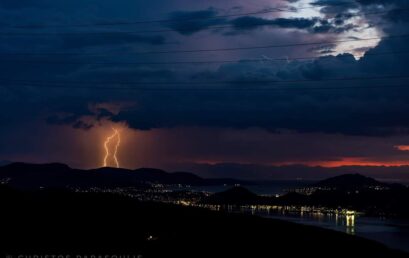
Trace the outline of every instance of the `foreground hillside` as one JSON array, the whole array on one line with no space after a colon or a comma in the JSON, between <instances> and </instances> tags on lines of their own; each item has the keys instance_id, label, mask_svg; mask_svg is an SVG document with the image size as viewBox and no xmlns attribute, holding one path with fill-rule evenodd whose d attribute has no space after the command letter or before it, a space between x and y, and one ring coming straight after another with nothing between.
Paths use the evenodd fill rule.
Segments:
<instances>
[{"instance_id":1,"label":"foreground hillside","mask_svg":"<svg viewBox=\"0 0 409 258\"><path fill-rule=\"evenodd\" d=\"M0 200L2 204L2 234L1 254L8 254L86 254L141 254L145 257L277 257L282 254L288 257L301 256L328 257L329 253L345 256L355 255L365 257L404 257L404 254L393 251L377 243L332 231L263 218L213 212L205 210L155 203L142 203L126 198L105 194L100 194L41 191L35 192L19 192L4 187L0 189Z\"/></svg>"}]
</instances>

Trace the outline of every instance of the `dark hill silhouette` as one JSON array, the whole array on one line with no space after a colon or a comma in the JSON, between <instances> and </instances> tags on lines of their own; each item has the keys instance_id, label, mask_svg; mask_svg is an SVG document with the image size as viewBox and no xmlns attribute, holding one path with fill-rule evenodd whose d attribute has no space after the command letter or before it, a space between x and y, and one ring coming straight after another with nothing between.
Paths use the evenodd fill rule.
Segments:
<instances>
[{"instance_id":1,"label":"dark hill silhouette","mask_svg":"<svg viewBox=\"0 0 409 258\"><path fill-rule=\"evenodd\" d=\"M66 165L58 163L44 164L13 163L0 168L0 179L10 178L10 184L16 187L27 188L50 187L54 188L77 187L134 187L141 186L147 183L178 184L201 185L210 185L227 184L242 183L244 182L232 179L205 179L190 173L183 172L169 173L159 169L147 168L142 168L134 170L107 167L103 168L87 170L73 169Z\"/></svg>"},{"instance_id":2,"label":"dark hill silhouette","mask_svg":"<svg viewBox=\"0 0 409 258\"><path fill-rule=\"evenodd\" d=\"M313 186L318 187L337 189L360 189L379 186L380 187L388 187L389 185L385 183L380 182L372 178L368 177L358 174L344 174L346 175L342 175L326 179L314 184Z\"/></svg>"},{"instance_id":3,"label":"dark hill silhouette","mask_svg":"<svg viewBox=\"0 0 409 258\"><path fill-rule=\"evenodd\" d=\"M222 192L216 193L211 196L206 200L205 201L206 203L221 204L251 204L260 203L262 198L243 187L234 187L232 188Z\"/></svg>"},{"instance_id":4,"label":"dark hill silhouette","mask_svg":"<svg viewBox=\"0 0 409 258\"><path fill-rule=\"evenodd\" d=\"M279 197L274 197L262 196L258 195L243 187L234 187L225 191L216 193L203 200L204 203L212 204L229 205L248 205L261 204L284 205L300 205L309 203L309 198L305 195L293 192L290 192Z\"/></svg>"},{"instance_id":5,"label":"dark hill silhouette","mask_svg":"<svg viewBox=\"0 0 409 258\"><path fill-rule=\"evenodd\" d=\"M279 204L290 205L304 205L308 203L309 201L308 197L305 195L294 192L291 192L284 195L277 199L277 201Z\"/></svg>"}]
</instances>

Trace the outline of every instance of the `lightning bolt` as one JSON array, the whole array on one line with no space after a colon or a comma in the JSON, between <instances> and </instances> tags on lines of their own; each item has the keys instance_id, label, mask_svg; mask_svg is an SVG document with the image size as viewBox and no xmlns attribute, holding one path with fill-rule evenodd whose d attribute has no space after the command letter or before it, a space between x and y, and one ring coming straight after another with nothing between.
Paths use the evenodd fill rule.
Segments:
<instances>
[{"instance_id":1,"label":"lightning bolt","mask_svg":"<svg viewBox=\"0 0 409 258\"><path fill-rule=\"evenodd\" d=\"M114 132L111 136L107 137L104 143L105 155L103 163L104 168L105 167L107 167L107 161L110 155L109 147L109 143L115 138L117 138L117 141L114 149L113 158L115 162L117 168L119 168L119 164L117 156L118 149L121 142L120 134L118 130L114 128L112 128Z\"/></svg>"},{"instance_id":2,"label":"lightning bolt","mask_svg":"<svg viewBox=\"0 0 409 258\"><path fill-rule=\"evenodd\" d=\"M118 130L115 130L115 132L117 136L117 142L115 146L115 150L113 155L117 168L119 168L119 163L117 158L117 154L119 146L121 142L121 138Z\"/></svg>"}]
</instances>

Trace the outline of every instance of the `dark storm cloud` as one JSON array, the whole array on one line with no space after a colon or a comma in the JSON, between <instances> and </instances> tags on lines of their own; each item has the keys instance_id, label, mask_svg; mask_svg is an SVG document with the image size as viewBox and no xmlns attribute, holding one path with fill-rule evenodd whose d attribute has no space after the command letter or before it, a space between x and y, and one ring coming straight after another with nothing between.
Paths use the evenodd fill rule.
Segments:
<instances>
[{"instance_id":1,"label":"dark storm cloud","mask_svg":"<svg viewBox=\"0 0 409 258\"><path fill-rule=\"evenodd\" d=\"M30 42L30 49L38 49L38 52L63 52L68 50L72 50L86 48L90 49L95 47L106 48L112 48L133 45L146 45L159 46L168 44L165 36L161 35L149 34L145 35L141 34L121 32L98 31L100 32L90 32L68 33L64 34L64 32L60 35L49 35L29 37L29 35L34 32L28 32L28 36L4 37L2 42L0 44L0 51L3 50L3 52L14 50L16 52L27 45L27 42ZM28 55L24 58L32 58L33 56Z\"/></svg>"},{"instance_id":2,"label":"dark storm cloud","mask_svg":"<svg viewBox=\"0 0 409 258\"><path fill-rule=\"evenodd\" d=\"M140 35L125 33L103 33L99 35L86 34L82 35L66 36L63 39L63 47L66 49L75 49L87 47L100 46L112 46L117 45L141 43L151 45L161 45L165 44L166 40L164 36L160 35Z\"/></svg>"},{"instance_id":3,"label":"dark storm cloud","mask_svg":"<svg viewBox=\"0 0 409 258\"><path fill-rule=\"evenodd\" d=\"M37 7L35 8L42 7L46 7L48 1L27 0L21 0L17 1L11 0L2 0L0 3L0 8L9 9L19 9Z\"/></svg>"},{"instance_id":4,"label":"dark storm cloud","mask_svg":"<svg viewBox=\"0 0 409 258\"><path fill-rule=\"evenodd\" d=\"M320 0L312 3L311 4L311 5L319 7L321 7L320 12L326 15L331 17L336 16L335 24L336 23L342 23L342 19L346 20L350 18L350 12L351 10L355 11L359 10L360 6L355 0Z\"/></svg>"},{"instance_id":5,"label":"dark storm cloud","mask_svg":"<svg viewBox=\"0 0 409 258\"><path fill-rule=\"evenodd\" d=\"M230 21L229 23L232 27L228 29L229 30L223 34L229 36L239 35L242 33L264 28L292 29L314 33L341 33L349 30L349 27L332 24L324 20L317 18L284 18L268 19L250 16L245 16Z\"/></svg>"},{"instance_id":6,"label":"dark storm cloud","mask_svg":"<svg viewBox=\"0 0 409 258\"><path fill-rule=\"evenodd\" d=\"M230 22L234 27L234 28L239 30L244 29L246 30L261 26L275 26L283 28L288 28L305 29L310 28L316 24L318 20L317 19L295 18L287 18L267 19L256 17L246 16L235 19Z\"/></svg>"},{"instance_id":7,"label":"dark storm cloud","mask_svg":"<svg viewBox=\"0 0 409 258\"><path fill-rule=\"evenodd\" d=\"M355 0L317 0L319 1L312 2L311 5L316 6L324 7L324 9L327 8L340 8L340 10L345 10L359 7Z\"/></svg>"},{"instance_id":8,"label":"dark storm cloud","mask_svg":"<svg viewBox=\"0 0 409 258\"><path fill-rule=\"evenodd\" d=\"M97 67L90 69L79 70L78 72L72 75L75 78L87 79L89 81L105 81L105 83L112 84L119 86L133 86L128 84L125 83L129 82L142 82L148 82L152 81L161 82L165 83L174 80L178 80L177 75L172 69L156 67L117 67L114 69L108 66L109 67ZM134 86L140 86L144 84L135 84ZM120 84L124 81L125 85Z\"/></svg>"},{"instance_id":9,"label":"dark storm cloud","mask_svg":"<svg viewBox=\"0 0 409 258\"><path fill-rule=\"evenodd\" d=\"M169 18L176 21L163 24L183 35L190 35L210 28L214 28L214 31L229 31L223 35L236 35L236 32L253 30L258 28L269 27L305 30L316 33L341 33L349 30L355 27L351 24L343 25L348 15L339 14L337 19L330 22L327 20L315 17L307 18L277 18L269 19L253 16L244 16L232 19L222 18L217 18L220 14L215 10L211 8L207 10L187 12L175 12Z\"/></svg>"},{"instance_id":10,"label":"dark storm cloud","mask_svg":"<svg viewBox=\"0 0 409 258\"><path fill-rule=\"evenodd\" d=\"M403 0L356 0L356 2L362 5L380 5L378 4L385 5L403 5L407 4L407 1Z\"/></svg>"},{"instance_id":11,"label":"dark storm cloud","mask_svg":"<svg viewBox=\"0 0 409 258\"><path fill-rule=\"evenodd\" d=\"M128 121L131 126L142 129L182 126L211 126L243 128L256 126L269 129L273 131L282 128L305 132L314 132L341 133L355 135L383 135L408 132L409 120L406 115L409 110L408 98L409 92L408 88L395 88L394 85L405 85L407 79L352 81L348 82L324 81L327 79L349 77L370 77L386 75L398 75L407 76L408 59L400 54L383 56L375 53L405 48L408 38L386 40L362 59L357 61L350 55L342 55L335 57L324 57L311 62L292 62L274 66L270 63L265 64L241 63L221 66L217 71L200 73L193 77L197 80L231 80L241 82L238 84L222 85L225 91L207 92L184 92L176 94L144 94L145 98L155 98L154 102L138 99L139 108L122 112L113 118L118 121ZM279 87L294 88L281 91L268 90L240 91L240 87L260 87L261 84L243 84L243 82L258 80L291 80L294 79L319 80L312 83L261 85L261 87ZM308 90L308 87L334 87L334 90ZM371 89L359 88L378 85L381 87ZM306 88L298 91L297 87ZM216 87L210 84L206 87ZM382 65L386 62L388 66Z\"/></svg>"},{"instance_id":12,"label":"dark storm cloud","mask_svg":"<svg viewBox=\"0 0 409 258\"><path fill-rule=\"evenodd\" d=\"M339 21L342 19L337 19L330 22L330 21L318 18L285 18L267 19L256 17L246 16L235 19L230 22L233 26L235 30L250 30L267 26L290 29L294 29L305 30L314 33L334 33L339 34L351 30L357 26L350 24L344 24L346 20Z\"/></svg>"},{"instance_id":13,"label":"dark storm cloud","mask_svg":"<svg viewBox=\"0 0 409 258\"><path fill-rule=\"evenodd\" d=\"M404 85L408 79L347 81L325 81L329 79L348 77L370 77L386 75L396 75L409 76L406 68L409 64L405 54L381 55L387 51L405 50L409 38L404 38L386 39L376 48L368 52L367 56L358 61L348 54L331 57L323 57L313 61L274 62L268 61L263 63L245 62L220 66L217 70L188 73L177 71L159 69L133 68L112 69L108 67L85 71L75 75L78 78L93 80L115 81L117 77L124 81L158 81L167 82L185 80L193 84L173 85L143 85L144 88L180 88L180 90L160 91L117 91L101 93L77 102L56 110L74 115L76 119L67 123L73 125L83 116L89 115L88 105L89 101L98 102L107 98L118 101L131 101L136 103L135 107L120 111L118 114L107 114L115 121L126 121L132 128L142 129L163 128L183 126L200 126L241 128L260 127L272 131L287 129L303 132L315 132L338 133L353 135L385 135L407 133L409 126L409 119L406 115L409 111L409 89L402 87L397 89L394 85ZM277 83L261 84L244 82L257 80L319 80L309 83ZM199 85L195 85L195 81L234 81L239 83ZM292 88L285 90L240 90L249 87L260 88L267 87ZM183 90L184 87L197 88L208 87L217 89L207 91ZM336 89L309 90L308 88L333 87ZM378 85L382 88L366 89L361 87ZM66 102L62 101L61 106Z\"/></svg>"},{"instance_id":14,"label":"dark storm cloud","mask_svg":"<svg viewBox=\"0 0 409 258\"><path fill-rule=\"evenodd\" d=\"M409 14L407 9L394 9L390 11L384 17L393 22L396 23L400 22L405 23L409 22ZM408 5L409 7L409 4Z\"/></svg>"},{"instance_id":15,"label":"dark storm cloud","mask_svg":"<svg viewBox=\"0 0 409 258\"><path fill-rule=\"evenodd\" d=\"M92 128L100 121L104 119L110 119L114 114L112 111L103 106L99 106L94 103L89 103L86 105L82 104L86 101L84 100L78 101L78 100L71 103L62 102L58 103L53 103L52 110L53 110L53 114L47 117L46 120L47 124L54 125L67 125L71 126L76 129L88 130ZM91 119L84 119L84 117L91 117Z\"/></svg>"},{"instance_id":16,"label":"dark storm cloud","mask_svg":"<svg viewBox=\"0 0 409 258\"><path fill-rule=\"evenodd\" d=\"M208 8L210 9L195 11L182 11L172 12L169 16L169 20L172 20L172 22L164 22L164 25L178 32L183 35L190 35L194 33L208 28L212 26L217 25L223 24L227 21L223 18L217 18L218 12L212 8Z\"/></svg>"},{"instance_id":17,"label":"dark storm cloud","mask_svg":"<svg viewBox=\"0 0 409 258\"><path fill-rule=\"evenodd\" d=\"M351 134L383 135L404 132L409 126L409 119L405 116L409 112L408 89L402 88L359 89L363 86L403 84L408 80L381 80L350 82L324 81L328 79L344 77L366 77L395 74L408 75L408 57L402 54L391 55L367 56L358 61L348 54L336 57L325 57L310 61L280 61L240 62L209 67L177 66L160 67L156 66L89 65L85 62L118 61L135 62L146 61L159 62L165 60L192 60L229 59L228 54L223 52L197 56L183 55L146 57L142 55L131 55L133 48L142 51L149 51L167 41L154 35L133 36L122 35L97 38L58 38L54 41L49 39L8 39L1 42L2 51L27 51L29 45L32 52L62 52L79 48L92 51L98 46L101 53L125 49L131 53L126 57L113 55L99 59L92 57L24 57L25 60L82 61L85 65L20 64L16 62L0 62L1 75L19 78L52 81L90 81L91 86L121 87L121 82L157 82L170 84L129 85L149 89L147 90L118 90L78 89L65 90L25 87L11 87L2 89L9 100L1 103L2 110L12 109L14 114L0 114L4 121L41 117L50 123L67 124L81 128L88 128L79 122L85 116L100 116L89 111L88 104L109 101L117 102L133 102L136 106L121 111L117 114L107 113L101 117L111 117L114 121L127 122L133 128L145 129L188 126L230 127L237 128L260 127L272 131L287 129L303 132L321 132ZM337 33L334 28L348 28L349 24L340 22L330 23L312 17L300 18L273 18L269 19L249 17L227 19L215 17L224 13L213 8L190 12L173 12L170 18L184 20L165 24L185 35L190 35L214 25L234 25L237 31L257 28L259 23L277 28L292 28L304 31L299 38L299 42L310 41L312 36L304 32L312 31L323 34L322 40L327 39L326 33ZM196 36L182 37L180 50L220 44L232 45L232 39L220 33L192 41L199 46L189 44L189 39ZM370 53L380 53L407 49L408 38L397 38L384 41ZM260 45L265 41L271 42L285 36L283 30L269 34L255 34L244 39L253 41L249 44ZM299 49L290 48L273 50L267 49L257 52L253 56L286 56ZM322 82L278 83L244 83L250 80L254 81L273 80L323 80ZM307 88L282 90L243 90L243 88L255 88L266 87ZM199 85L194 83L202 81L227 81L237 81L237 83ZM309 87L341 87L333 90L308 90ZM177 88L169 91L149 91L150 88ZM216 90L182 90L185 88L216 88ZM293 43L298 31L290 35L288 41ZM241 58L241 52L231 56L235 59ZM406 23L398 22L403 24L399 29L402 34ZM144 43L135 47L134 42ZM84 85L72 83L72 87ZM346 86L357 89L341 89ZM337 20L345 20L344 15ZM77 19L83 19L82 13ZM96 85L91 82L103 82ZM185 84L173 83L181 81ZM182 9L177 5L176 10ZM67 115L61 118L60 114Z\"/></svg>"},{"instance_id":18,"label":"dark storm cloud","mask_svg":"<svg viewBox=\"0 0 409 258\"><path fill-rule=\"evenodd\" d=\"M97 120L100 120L104 118L109 118L113 116L113 113L110 111L104 108L98 108L97 111Z\"/></svg>"},{"instance_id":19,"label":"dark storm cloud","mask_svg":"<svg viewBox=\"0 0 409 258\"><path fill-rule=\"evenodd\" d=\"M54 115L47 118L47 123L53 125L72 125L73 128L78 129L88 130L92 128L94 126L93 124L82 121L80 117L74 115L70 115L62 116L64 115L56 116L58 115Z\"/></svg>"},{"instance_id":20,"label":"dark storm cloud","mask_svg":"<svg viewBox=\"0 0 409 258\"><path fill-rule=\"evenodd\" d=\"M95 125L91 124L90 124L80 120L76 121L73 125L73 128L78 129L88 130L92 128Z\"/></svg>"}]
</instances>

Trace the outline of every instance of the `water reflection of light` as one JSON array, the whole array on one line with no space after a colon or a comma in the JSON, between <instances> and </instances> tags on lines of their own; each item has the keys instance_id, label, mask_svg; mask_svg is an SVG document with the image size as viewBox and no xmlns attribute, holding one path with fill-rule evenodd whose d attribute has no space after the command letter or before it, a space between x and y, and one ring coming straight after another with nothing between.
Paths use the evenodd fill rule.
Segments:
<instances>
[{"instance_id":1,"label":"water reflection of light","mask_svg":"<svg viewBox=\"0 0 409 258\"><path fill-rule=\"evenodd\" d=\"M334 223L335 226L343 228L343 231L354 236L355 232L356 216L359 216L361 213L351 210L339 208L335 209L323 207L305 206L289 206L267 205L222 205L202 204L194 202L182 201L177 202L177 204L207 208L216 211L226 211L230 213L241 213L266 216L264 215L272 215L277 214L284 217L297 215L302 218L307 219L312 219L320 223Z\"/></svg>"},{"instance_id":2,"label":"water reflection of light","mask_svg":"<svg viewBox=\"0 0 409 258\"><path fill-rule=\"evenodd\" d=\"M351 234L355 234L355 213L353 212L347 212L346 215L346 233Z\"/></svg>"}]
</instances>

